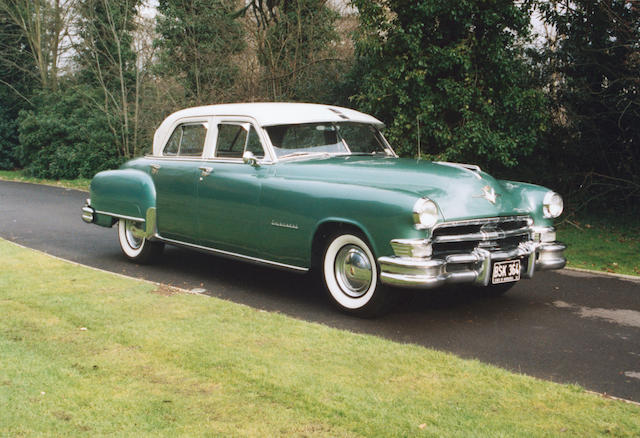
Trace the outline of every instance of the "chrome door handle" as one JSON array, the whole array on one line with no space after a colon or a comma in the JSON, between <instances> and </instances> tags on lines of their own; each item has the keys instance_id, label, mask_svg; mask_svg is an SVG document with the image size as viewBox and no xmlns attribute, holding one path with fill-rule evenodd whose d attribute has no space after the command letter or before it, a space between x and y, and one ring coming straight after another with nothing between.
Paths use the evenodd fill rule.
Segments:
<instances>
[{"instance_id":1,"label":"chrome door handle","mask_svg":"<svg viewBox=\"0 0 640 438\"><path fill-rule=\"evenodd\" d=\"M201 170L201 176L204 177L209 175L213 172L213 168L204 166L203 167L199 167L199 170Z\"/></svg>"},{"instance_id":2,"label":"chrome door handle","mask_svg":"<svg viewBox=\"0 0 640 438\"><path fill-rule=\"evenodd\" d=\"M156 175L157 174L161 166L157 164L151 164L150 166L152 175Z\"/></svg>"}]
</instances>

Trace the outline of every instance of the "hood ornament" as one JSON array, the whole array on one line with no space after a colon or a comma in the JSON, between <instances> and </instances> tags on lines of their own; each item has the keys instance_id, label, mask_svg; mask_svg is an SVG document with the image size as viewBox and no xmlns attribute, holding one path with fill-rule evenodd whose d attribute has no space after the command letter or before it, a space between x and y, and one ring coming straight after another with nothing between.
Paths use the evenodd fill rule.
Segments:
<instances>
[{"instance_id":1,"label":"hood ornament","mask_svg":"<svg viewBox=\"0 0 640 438\"><path fill-rule=\"evenodd\" d=\"M495 192L494 188L488 185L482 188L483 193L479 195L474 195L473 197L479 198L483 198L490 202L490 203L495 204L498 196L501 196Z\"/></svg>"}]
</instances>

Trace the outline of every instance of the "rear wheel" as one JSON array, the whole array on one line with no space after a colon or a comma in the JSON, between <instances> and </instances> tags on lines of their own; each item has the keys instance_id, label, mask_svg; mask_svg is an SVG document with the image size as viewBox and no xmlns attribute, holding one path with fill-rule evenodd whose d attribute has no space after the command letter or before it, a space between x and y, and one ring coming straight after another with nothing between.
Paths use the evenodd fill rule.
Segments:
<instances>
[{"instance_id":1,"label":"rear wheel","mask_svg":"<svg viewBox=\"0 0 640 438\"><path fill-rule=\"evenodd\" d=\"M361 316L369 317L378 315L388 310L390 304L389 295L385 287L379 282L377 265L373 253L363 237L353 234L337 234L330 237L324 253L322 264L324 282L329 295L333 302L343 311Z\"/></svg>"},{"instance_id":2,"label":"rear wheel","mask_svg":"<svg viewBox=\"0 0 640 438\"><path fill-rule=\"evenodd\" d=\"M164 246L163 242L150 241L143 236L142 223L126 219L120 219L118 223L118 235L120 246L124 255L129 259L138 263L146 264L155 261L162 253Z\"/></svg>"}]
</instances>

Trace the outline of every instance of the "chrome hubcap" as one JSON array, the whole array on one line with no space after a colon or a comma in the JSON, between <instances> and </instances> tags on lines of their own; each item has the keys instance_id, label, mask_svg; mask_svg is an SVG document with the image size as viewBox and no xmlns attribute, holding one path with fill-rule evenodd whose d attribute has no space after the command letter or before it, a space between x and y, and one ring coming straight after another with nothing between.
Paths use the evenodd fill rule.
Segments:
<instances>
[{"instance_id":1,"label":"chrome hubcap","mask_svg":"<svg viewBox=\"0 0 640 438\"><path fill-rule=\"evenodd\" d=\"M345 294L353 298L358 298L364 295L369 288L372 282L372 266L366 253L359 247L355 245L347 245L339 250L335 260L335 273L338 283Z\"/></svg>"},{"instance_id":2,"label":"chrome hubcap","mask_svg":"<svg viewBox=\"0 0 640 438\"><path fill-rule=\"evenodd\" d=\"M144 239L136 236L136 234L139 234L139 230L136 226L136 222L128 221L128 219L125 223L125 232L127 241L129 245L132 249L139 249L142 245Z\"/></svg>"}]
</instances>

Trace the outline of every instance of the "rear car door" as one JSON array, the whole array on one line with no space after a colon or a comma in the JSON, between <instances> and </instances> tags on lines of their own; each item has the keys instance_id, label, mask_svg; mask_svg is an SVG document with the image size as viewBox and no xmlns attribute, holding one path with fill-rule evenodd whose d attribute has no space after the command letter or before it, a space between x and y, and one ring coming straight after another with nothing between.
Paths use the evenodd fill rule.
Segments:
<instances>
[{"instance_id":1,"label":"rear car door","mask_svg":"<svg viewBox=\"0 0 640 438\"><path fill-rule=\"evenodd\" d=\"M162 152L162 156L151 163L151 173L156 189L157 220L158 232L163 238L182 242L195 243L198 235L197 202L197 183L202 171L203 163L202 155L209 136L210 119L204 118L182 120L177 123Z\"/></svg>"}]
</instances>

